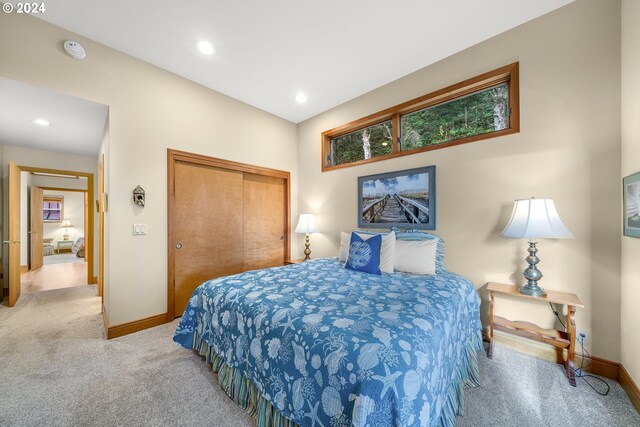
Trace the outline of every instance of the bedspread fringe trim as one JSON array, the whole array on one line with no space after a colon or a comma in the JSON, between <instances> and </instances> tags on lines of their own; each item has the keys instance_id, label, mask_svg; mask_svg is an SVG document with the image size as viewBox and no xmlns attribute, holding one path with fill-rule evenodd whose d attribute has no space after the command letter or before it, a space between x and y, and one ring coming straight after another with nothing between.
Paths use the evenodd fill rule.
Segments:
<instances>
[{"instance_id":1,"label":"bedspread fringe trim","mask_svg":"<svg viewBox=\"0 0 640 427\"><path fill-rule=\"evenodd\" d=\"M456 423L456 415L464 415L464 387L478 387L480 384L480 378L477 355L479 350L483 348L482 334L479 331L470 341L467 345L463 354L463 358L453 378L444 403L441 412L438 425L442 427L454 427Z\"/></svg>"},{"instance_id":2,"label":"bedspread fringe trim","mask_svg":"<svg viewBox=\"0 0 640 427\"><path fill-rule=\"evenodd\" d=\"M218 374L218 380L222 388L229 397L257 421L257 427L299 427L298 424L285 417L266 399L262 395L253 381L248 378L239 370L229 365L194 331L192 348L210 364L214 372ZM463 354L463 358L453 378L445 399L437 425L444 427L455 427L456 415L463 415L464 409L464 387L476 387L480 385L477 352L483 348L482 336L479 331L467 345Z\"/></svg>"},{"instance_id":3,"label":"bedspread fringe trim","mask_svg":"<svg viewBox=\"0 0 640 427\"><path fill-rule=\"evenodd\" d=\"M199 336L197 332L194 332L193 349L200 355L205 357L206 362L210 364L213 370L218 376L218 380L222 388L228 396L251 416L257 420L257 427L299 427L298 424L285 417L266 399L262 395L253 381L248 378L239 370L229 365L221 358L216 354L212 347Z\"/></svg>"}]
</instances>

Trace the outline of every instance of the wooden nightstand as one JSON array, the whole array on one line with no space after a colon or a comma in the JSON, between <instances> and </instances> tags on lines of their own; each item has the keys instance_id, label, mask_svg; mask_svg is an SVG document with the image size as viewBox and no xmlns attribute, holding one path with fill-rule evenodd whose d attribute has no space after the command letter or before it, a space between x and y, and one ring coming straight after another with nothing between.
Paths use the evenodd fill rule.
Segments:
<instances>
[{"instance_id":1,"label":"wooden nightstand","mask_svg":"<svg viewBox=\"0 0 640 427\"><path fill-rule=\"evenodd\" d=\"M298 264L304 262L304 259L294 259L296 260L291 260L285 261L285 265Z\"/></svg>"},{"instance_id":2,"label":"wooden nightstand","mask_svg":"<svg viewBox=\"0 0 640 427\"><path fill-rule=\"evenodd\" d=\"M572 386L576 386L575 376L573 368L574 364L576 328L575 321L575 314L577 307L584 307L581 301L577 295L570 293L546 290L547 295L542 297L534 297L520 293L515 285L511 285L495 283L488 283L487 288L489 292L490 302L489 347L489 357L492 357L493 347L494 330L497 330L552 345L560 352L567 348L568 353L564 364L569 381ZM499 316L494 316L495 294L503 294L534 301L545 303L566 304L568 308L565 323L565 330L549 329L543 329L532 323L521 321L511 321Z\"/></svg>"},{"instance_id":3,"label":"wooden nightstand","mask_svg":"<svg viewBox=\"0 0 640 427\"><path fill-rule=\"evenodd\" d=\"M58 240L57 243L57 252L58 254L62 252L60 251L63 249L69 248L67 249L71 250L74 242L73 240Z\"/></svg>"}]
</instances>

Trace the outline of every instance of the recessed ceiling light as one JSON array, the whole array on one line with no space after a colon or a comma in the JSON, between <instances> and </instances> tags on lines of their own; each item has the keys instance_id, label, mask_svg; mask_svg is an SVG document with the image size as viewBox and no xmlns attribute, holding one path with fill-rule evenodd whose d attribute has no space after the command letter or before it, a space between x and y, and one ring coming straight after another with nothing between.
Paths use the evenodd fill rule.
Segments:
<instances>
[{"instance_id":1,"label":"recessed ceiling light","mask_svg":"<svg viewBox=\"0 0 640 427\"><path fill-rule=\"evenodd\" d=\"M298 93L295 98L296 102L300 103L301 104L306 102L307 100L307 98L305 94L303 93Z\"/></svg>"},{"instance_id":2,"label":"recessed ceiling light","mask_svg":"<svg viewBox=\"0 0 640 427\"><path fill-rule=\"evenodd\" d=\"M202 54L207 55L211 55L214 53L214 49L210 42L204 41L199 41L196 45L197 48Z\"/></svg>"},{"instance_id":3,"label":"recessed ceiling light","mask_svg":"<svg viewBox=\"0 0 640 427\"><path fill-rule=\"evenodd\" d=\"M47 127L51 126L51 123L49 121L42 119L36 119L32 120L33 125L34 124L43 127Z\"/></svg>"}]
</instances>

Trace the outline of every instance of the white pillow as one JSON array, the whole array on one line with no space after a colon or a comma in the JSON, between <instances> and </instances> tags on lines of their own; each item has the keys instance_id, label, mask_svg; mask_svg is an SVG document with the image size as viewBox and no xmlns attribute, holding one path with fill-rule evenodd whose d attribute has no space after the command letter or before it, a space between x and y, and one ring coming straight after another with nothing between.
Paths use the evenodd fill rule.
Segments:
<instances>
[{"instance_id":1,"label":"white pillow","mask_svg":"<svg viewBox=\"0 0 640 427\"><path fill-rule=\"evenodd\" d=\"M412 241L404 240L396 240L395 244L394 265L395 270L415 274L431 275L436 273L436 263L437 239L431 239L427 240Z\"/></svg>"},{"instance_id":2,"label":"white pillow","mask_svg":"<svg viewBox=\"0 0 640 427\"><path fill-rule=\"evenodd\" d=\"M396 241L396 236L394 231L382 236L382 243L380 255L380 270L385 273L393 273L395 260L394 256ZM341 232L341 241L339 259L342 262L346 262L349 252L351 233ZM376 234L356 233L359 236L365 241L374 236Z\"/></svg>"},{"instance_id":3,"label":"white pillow","mask_svg":"<svg viewBox=\"0 0 640 427\"><path fill-rule=\"evenodd\" d=\"M339 261L344 262L346 262L347 258L348 258L350 242L350 233L348 233L341 231L341 239L339 255Z\"/></svg>"}]
</instances>

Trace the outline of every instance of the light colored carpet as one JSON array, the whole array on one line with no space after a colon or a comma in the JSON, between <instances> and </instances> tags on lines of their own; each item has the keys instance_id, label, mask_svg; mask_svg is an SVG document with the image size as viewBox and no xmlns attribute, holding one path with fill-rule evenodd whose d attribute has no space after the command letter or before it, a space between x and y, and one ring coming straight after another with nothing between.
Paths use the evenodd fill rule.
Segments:
<instances>
[{"instance_id":1,"label":"light colored carpet","mask_svg":"<svg viewBox=\"0 0 640 427\"><path fill-rule=\"evenodd\" d=\"M96 296L96 286L86 286L60 289L24 295L13 309L0 305L0 426L176 426L207 425L222 426L251 425L250 417L226 396L204 362L193 353L177 347L171 340L177 322L109 341L104 338L104 330L100 309L100 298Z\"/></svg>"},{"instance_id":2,"label":"light colored carpet","mask_svg":"<svg viewBox=\"0 0 640 427\"><path fill-rule=\"evenodd\" d=\"M63 263L74 262L80 262L84 261L84 258L80 258L75 255L77 254L69 253L63 253L59 254L49 255L43 257L43 264L46 265Z\"/></svg>"},{"instance_id":3,"label":"light colored carpet","mask_svg":"<svg viewBox=\"0 0 640 427\"><path fill-rule=\"evenodd\" d=\"M24 295L15 308L0 307L0 425L5 426L174 426L254 426L252 419L226 396L203 360L192 352L176 347L171 340L177 321L172 323L106 342L95 286L81 286ZM491 361L480 354L481 387L465 391L466 416L458 418L457 426L640 426L640 418L617 382L610 381L612 390L609 396L601 397L580 381L577 388L570 387L560 367L498 346Z\"/></svg>"}]
</instances>

